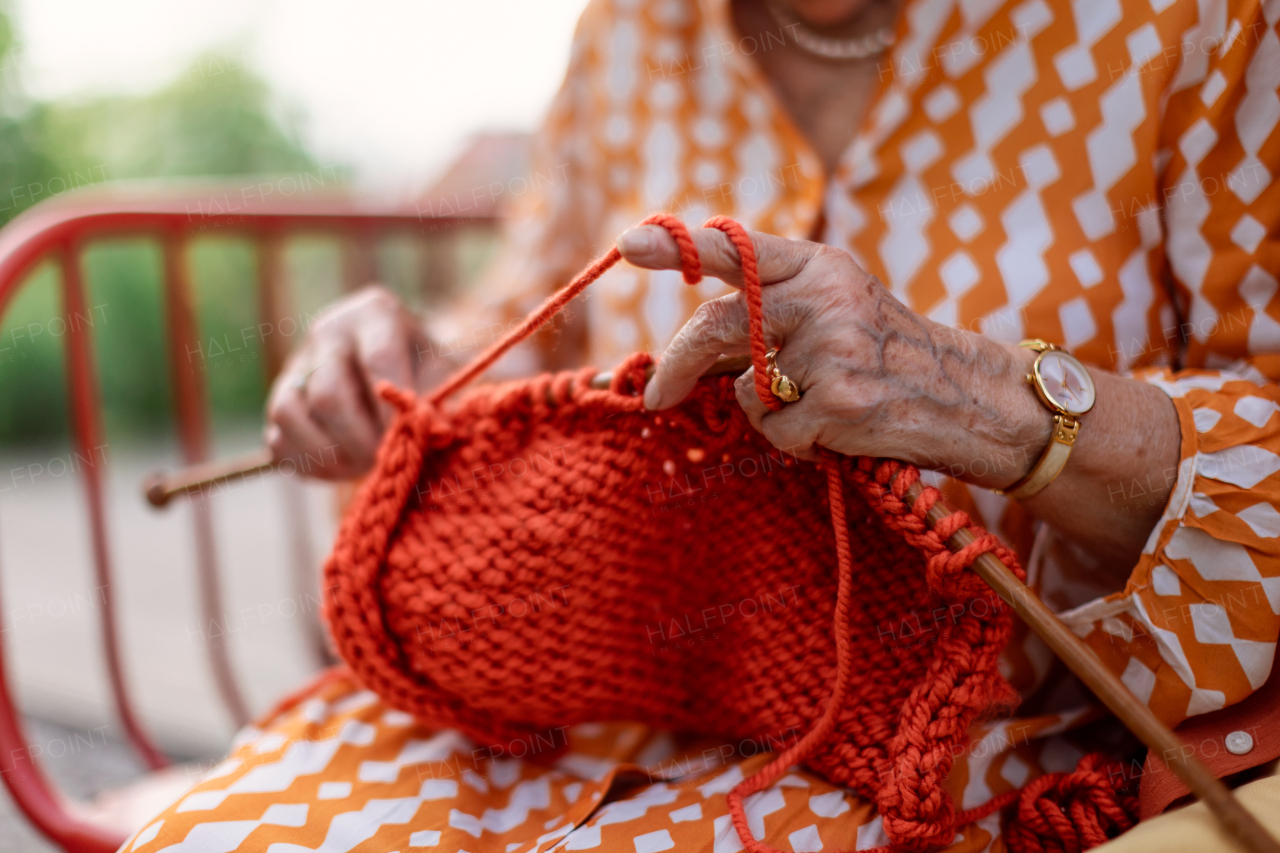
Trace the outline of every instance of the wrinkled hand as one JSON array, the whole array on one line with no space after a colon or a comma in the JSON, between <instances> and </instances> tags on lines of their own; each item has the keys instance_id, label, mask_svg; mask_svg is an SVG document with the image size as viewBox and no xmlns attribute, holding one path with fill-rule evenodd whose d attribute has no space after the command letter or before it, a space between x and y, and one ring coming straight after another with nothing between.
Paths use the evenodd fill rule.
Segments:
<instances>
[{"instance_id":1,"label":"wrinkled hand","mask_svg":"<svg viewBox=\"0 0 1280 853\"><path fill-rule=\"evenodd\" d=\"M370 286L325 309L314 322L300 347L292 354L274 383L267 406L266 441L277 461L293 460L302 474L331 480L355 477L370 469L382 434L394 414L390 406L377 398L372 388L382 379L404 388L422 388L442 370L436 359L424 358L431 350L421 319L409 312L395 295L381 286Z\"/></svg>"},{"instance_id":2,"label":"wrinkled hand","mask_svg":"<svg viewBox=\"0 0 1280 853\"><path fill-rule=\"evenodd\" d=\"M835 248L752 232L762 284L766 346L778 348L777 367L803 390L802 398L774 413L758 398L751 369L736 381L737 398L751 422L776 448L809 459L820 446L845 454L892 457L937 470L961 463L966 471L981 470L968 462L983 457L988 474L967 478L982 485L1001 486L1015 482L1031 465L1025 449L1045 446L1050 422L1022 380L1035 354L939 324L909 310L846 253ZM749 353L749 326L745 295L740 291L703 304L665 351L644 396L648 409L664 409L680 403L718 356ZM676 242L660 226L640 226L623 234L617 245L628 262L648 269L680 269ZM738 254L726 236L717 229L698 229L692 233L706 273L737 287L741 284Z\"/></svg>"}]
</instances>

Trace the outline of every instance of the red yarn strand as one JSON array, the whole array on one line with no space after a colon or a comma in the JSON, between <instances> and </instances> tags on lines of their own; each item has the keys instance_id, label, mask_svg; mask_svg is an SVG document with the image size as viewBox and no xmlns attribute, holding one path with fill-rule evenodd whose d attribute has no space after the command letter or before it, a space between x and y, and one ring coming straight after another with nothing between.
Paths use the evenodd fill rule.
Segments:
<instances>
[{"instance_id":1,"label":"red yarn strand","mask_svg":"<svg viewBox=\"0 0 1280 853\"><path fill-rule=\"evenodd\" d=\"M703 224L703 228L716 228L727 235L739 253L743 279L743 287L749 315L749 337L755 387L760 400L772 411L781 410L785 404L773 394L766 359L767 349L763 326L762 287L760 282L754 245L744 227L736 221L724 216L716 216L709 219Z\"/></svg>"},{"instance_id":2,"label":"red yarn strand","mask_svg":"<svg viewBox=\"0 0 1280 853\"><path fill-rule=\"evenodd\" d=\"M623 257L615 245L602 256L593 261L566 286L551 296L515 329L493 344L465 367L450 377L431 393L428 399L431 404L437 405L480 376L510 350L539 330L579 294L617 263ZM665 227L675 240L681 257L683 278L689 286L698 283L702 279L701 264L692 238L684 223L672 214L658 213L646 218L640 225L656 224Z\"/></svg>"},{"instance_id":3,"label":"red yarn strand","mask_svg":"<svg viewBox=\"0 0 1280 853\"><path fill-rule=\"evenodd\" d=\"M838 587L832 626L837 653L837 669L836 682L819 720L802 739L776 757L764 767L733 788L727 796L731 818L740 839L750 853L783 853L753 837L745 814L743 799L762 790L783 775L791 767L802 763L828 739L836 725L839 712L846 700L851 679L852 653L850 634L850 613L852 606L852 561L840 460L834 452L823 448L820 452L820 464L826 473L832 526L836 544L838 563Z\"/></svg>"},{"instance_id":4,"label":"red yarn strand","mask_svg":"<svg viewBox=\"0 0 1280 853\"><path fill-rule=\"evenodd\" d=\"M622 258L619 250L614 246L606 254L595 260L566 286L550 297L523 321L520 326L493 344L463 369L453 375L429 395L429 402L435 406L479 377L511 349L537 331L554 317L569 302L618 262Z\"/></svg>"}]
</instances>

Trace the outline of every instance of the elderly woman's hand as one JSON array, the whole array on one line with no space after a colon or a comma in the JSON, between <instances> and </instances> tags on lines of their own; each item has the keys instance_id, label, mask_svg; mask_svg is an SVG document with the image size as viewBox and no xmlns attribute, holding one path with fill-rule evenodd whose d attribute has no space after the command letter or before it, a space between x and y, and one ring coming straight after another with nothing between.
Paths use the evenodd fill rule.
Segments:
<instances>
[{"instance_id":1,"label":"elderly woman's hand","mask_svg":"<svg viewBox=\"0 0 1280 853\"><path fill-rule=\"evenodd\" d=\"M751 371L737 380L737 397L752 422L777 448L810 457L818 445L844 454L894 457L986 487L1005 488L1026 475L1048 445L1052 419L1025 379L1036 353L939 324L909 310L844 252L821 245L752 233L761 277L766 345L779 348L778 366L803 392L802 398L774 413L758 399ZM1098 400L1086 416L1066 467L1050 485L1022 503L1036 515L1102 558L1100 567L1117 572L1110 582L1118 589L1125 581L1176 480L1180 438L1179 417L1169 397L1153 385L1091 368ZM743 292L705 303L664 353L644 398L649 409L677 405L718 356L748 353L748 315ZM651 270L680 268L675 242L660 226L642 226L624 233L617 244L626 260ZM699 229L692 233L706 273L734 285L740 284L739 258L728 238L716 229ZM1131 483L1143 483L1141 504L1116 503Z\"/></svg>"},{"instance_id":2,"label":"elderly woman's hand","mask_svg":"<svg viewBox=\"0 0 1280 853\"><path fill-rule=\"evenodd\" d=\"M831 247L753 233L762 283L766 344L778 348L777 367L803 390L801 399L774 413L757 396L751 370L737 380L737 397L752 422L776 447L803 457L812 456L815 444L846 454L895 457L929 468L963 471L969 481L996 487L1008 485L1024 475L1048 440L1052 421L1023 380L1035 356L1030 351L938 324L907 309L878 280L861 269L847 253ZM718 356L748 353L748 316L744 293L738 292L704 304L664 353L644 398L649 409L663 409L680 403ZM662 227L644 226L627 231L617 242L625 258L637 266L656 269L680 267L675 243ZM705 272L736 286L740 281L738 254L724 234L713 228L693 232Z\"/></svg>"},{"instance_id":3,"label":"elderly woman's hand","mask_svg":"<svg viewBox=\"0 0 1280 853\"><path fill-rule=\"evenodd\" d=\"M289 358L273 386L267 406L266 441L277 461L292 460L302 474L329 480L358 477L371 467L383 431L394 415L390 406L377 398L373 388L382 379L404 388L424 387L439 378L441 368L423 354L432 351L421 320L409 312L392 292L380 286L369 286L323 310L300 346Z\"/></svg>"}]
</instances>

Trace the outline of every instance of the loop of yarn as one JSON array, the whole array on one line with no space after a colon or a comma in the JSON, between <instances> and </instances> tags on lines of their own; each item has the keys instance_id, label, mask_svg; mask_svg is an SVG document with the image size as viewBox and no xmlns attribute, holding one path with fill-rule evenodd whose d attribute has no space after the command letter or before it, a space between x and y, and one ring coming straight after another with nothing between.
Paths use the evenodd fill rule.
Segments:
<instances>
[{"instance_id":1,"label":"loop of yarn","mask_svg":"<svg viewBox=\"0 0 1280 853\"><path fill-rule=\"evenodd\" d=\"M972 524L967 513L957 510L931 530L926 519L928 512L943 497L936 487L925 486L914 503L909 506L904 500L907 490L921 478L918 469L893 460L872 460L863 456L850 471L851 478L862 487L869 501L893 528L899 530L907 541L926 555L926 574L930 588L947 600L961 600L995 595L970 568L982 553L991 553L1011 568L1020 579L1026 579L1014 553L993 535ZM965 529L974 535L975 541L954 552L945 542L960 529Z\"/></svg>"},{"instance_id":2,"label":"loop of yarn","mask_svg":"<svg viewBox=\"0 0 1280 853\"><path fill-rule=\"evenodd\" d=\"M702 270L701 261L692 237L684 223L677 216L666 213L657 213L648 217L639 224L644 225L658 225L666 229L676 242L681 262L682 276L687 285L695 285L702 280Z\"/></svg>"},{"instance_id":3,"label":"loop of yarn","mask_svg":"<svg viewBox=\"0 0 1280 853\"><path fill-rule=\"evenodd\" d=\"M653 358L649 353L640 352L627 357L614 371L610 386L612 393L628 396L642 396L646 382L646 369L653 364Z\"/></svg>"},{"instance_id":4,"label":"loop of yarn","mask_svg":"<svg viewBox=\"0 0 1280 853\"><path fill-rule=\"evenodd\" d=\"M1095 753L1082 757L1073 772L1048 774L1031 782L1019 793L1016 813L1004 832L1006 844L1012 853L1077 853L1102 844L1136 824L1136 797L1119 790L1113 780L1124 777L1123 766L1100 754Z\"/></svg>"},{"instance_id":5,"label":"loop of yarn","mask_svg":"<svg viewBox=\"0 0 1280 853\"><path fill-rule=\"evenodd\" d=\"M375 384L375 392L378 396L401 412L408 412L417 405L418 399L411 391L399 388L389 381L381 380Z\"/></svg>"},{"instance_id":6,"label":"loop of yarn","mask_svg":"<svg viewBox=\"0 0 1280 853\"><path fill-rule=\"evenodd\" d=\"M715 228L725 233L738 251L743 278L743 288L748 307L749 319L749 334L755 389L761 401L772 411L779 411L785 404L774 395L771 389L766 360L767 348L763 326L762 287L759 277L754 246L750 236L740 223L726 216L714 216L704 223L703 228Z\"/></svg>"},{"instance_id":7,"label":"loop of yarn","mask_svg":"<svg viewBox=\"0 0 1280 853\"><path fill-rule=\"evenodd\" d=\"M1011 613L969 569L980 554L992 552L1022 577L1015 555L961 512L931 530L925 516L942 495L928 486L913 503L904 498L920 472L899 461L844 457L822 449L816 467L780 453L753 430L735 399L732 376L704 377L683 404L656 414L642 406L648 354L633 354L616 369L608 391L590 389L591 368L459 392L622 258L615 247L424 399L380 385L377 393L398 409L369 474L347 512L326 568L325 613L336 649L359 680L389 703L433 727L452 727L506 755L551 758L566 746L554 733L573 723L628 717L670 728L757 739L778 755L727 795L732 823L748 853L773 853L749 828L746 801L799 763L875 802L890 841L900 850L929 851L949 844L961 819L943 785L976 719L1012 708L1017 696L999 672L999 655L1011 636ZM1062 802L1061 813L1120 824L1115 807L1084 781L1062 779L1038 787L1019 839L1067 839L1062 823L1046 803ZM751 236L735 221L716 216L706 224L727 234L741 260L756 391L769 408L781 408L766 375L761 285ZM658 213L644 221L667 228L677 243L685 282L702 277L695 242L677 217ZM914 607L951 614L926 632ZM964 528L976 541L953 554L945 541ZM1097 831L1069 837L1092 844ZM681 644L696 633L705 645Z\"/></svg>"}]
</instances>

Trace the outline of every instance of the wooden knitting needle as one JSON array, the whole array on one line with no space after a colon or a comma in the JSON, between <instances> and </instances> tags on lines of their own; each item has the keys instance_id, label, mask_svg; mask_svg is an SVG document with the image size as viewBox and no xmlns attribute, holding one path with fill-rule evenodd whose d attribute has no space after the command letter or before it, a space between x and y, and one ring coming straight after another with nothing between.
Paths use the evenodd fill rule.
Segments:
<instances>
[{"instance_id":1,"label":"wooden knitting needle","mask_svg":"<svg viewBox=\"0 0 1280 853\"><path fill-rule=\"evenodd\" d=\"M1185 749L1183 741L1157 718L1148 706L1139 700L1081 639L994 555L985 552L975 562L973 569L1065 663L1142 742L1162 760L1213 813L1230 836L1251 853L1280 853L1280 845L1250 812L1246 810L1223 783L1189 750ZM946 542L952 550L958 550L975 541L975 536L963 527ZM953 513L938 502L929 511L926 519L931 529ZM906 501L913 504L924 489L917 481L906 490Z\"/></svg>"},{"instance_id":2,"label":"wooden knitting needle","mask_svg":"<svg viewBox=\"0 0 1280 853\"><path fill-rule=\"evenodd\" d=\"M154 507L163 508L176 496L201 492L273 470L276 463L270 449L262 448L245 455L224 460L188 466L172 473L158 472L151 475L143 483L145 497Z\"/></svg>"},{"instance_id":3,"label":"wooden knitting needle","mask_svg":"<svg viewBox=\"0 0 1280 853\"><path fill-rule=\"evenodd\" d=\"M721 356L703 375L741 374L752 366L750 355L727 357ZM604 372L594 375L589 384L591 388L598 390L608 389L613 377L613 372ZM646 382L654 376L655 366L651 365L646 370Z\"/></svg>"},{"instance_id":4,"label":"wooden knitting needle","mask_svg":"<svg viewBox=\"0 0 1280 853\"><path fill-rule=\"evenodd\" d=\"M156 508L165 508L174 497L215 489L236 481L272 471L276 462L270 450L263 448L239 457L189 466L173 472L156 472L145 480L143 486L145 497ZM707 371L707 375L744 372L751 364L749 356L722 358ZM601 372L591 378L590 387L597 390L607 389L613 377L613 372ZM654 375L652 365L646 372L646 380Z\"/></svg>"}]
</instances>

